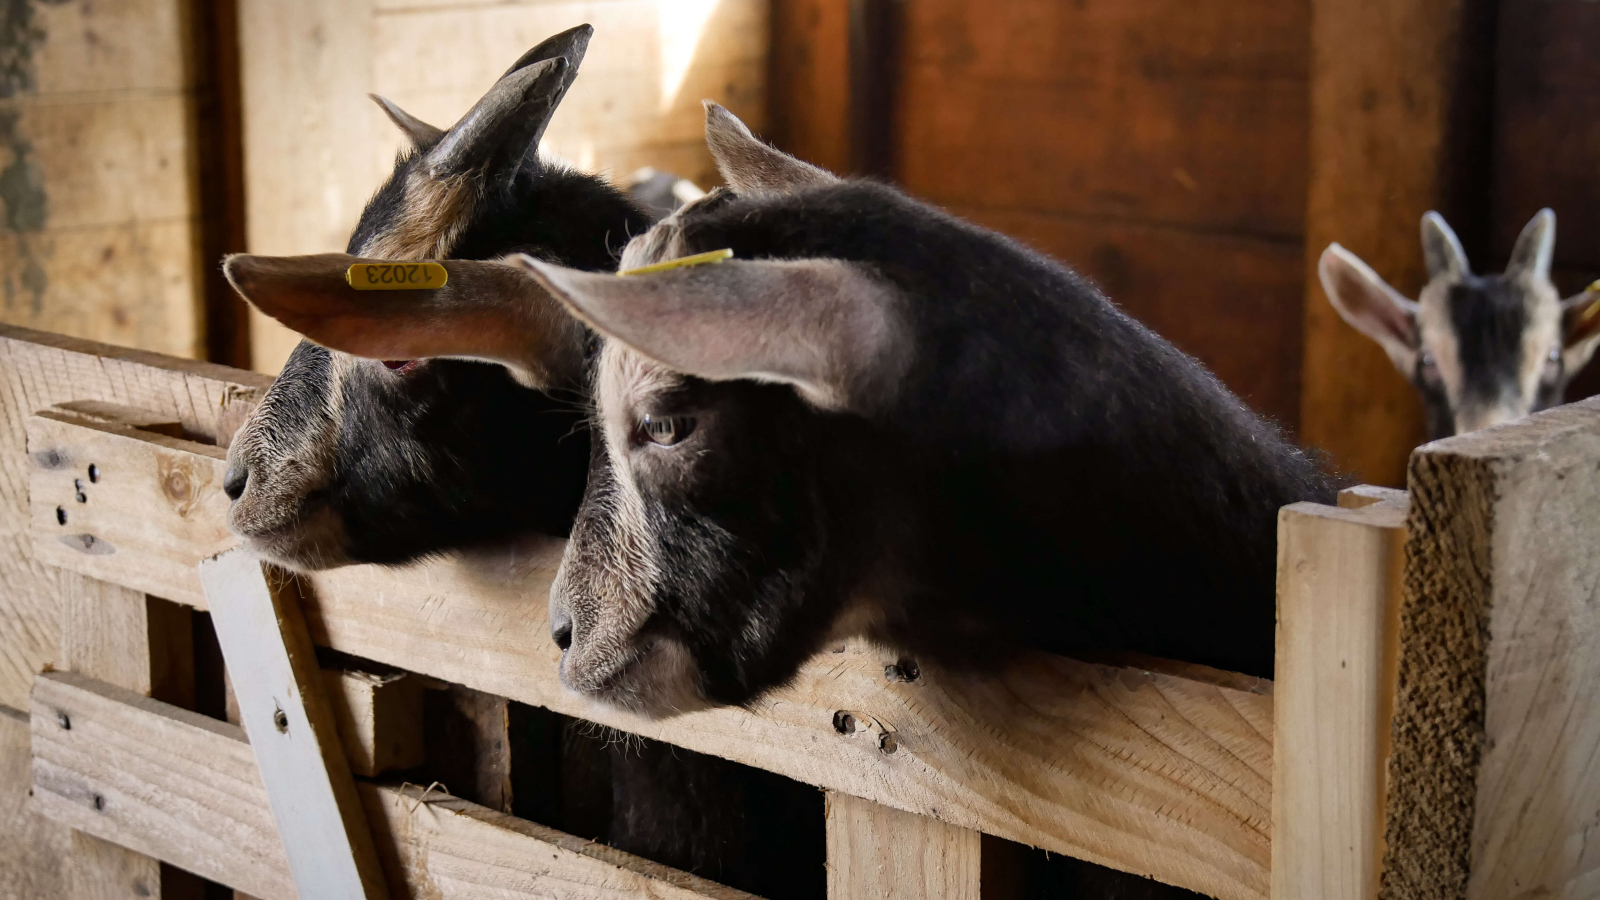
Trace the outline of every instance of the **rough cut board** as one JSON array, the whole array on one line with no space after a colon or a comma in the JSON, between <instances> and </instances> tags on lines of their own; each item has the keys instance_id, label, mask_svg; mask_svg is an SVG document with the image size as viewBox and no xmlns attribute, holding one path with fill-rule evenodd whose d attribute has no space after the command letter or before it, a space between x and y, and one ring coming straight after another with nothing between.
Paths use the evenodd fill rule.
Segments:
<instances>
[{"instance_id":1,"label":"rough cut board","mask_svg":"<svg viewBox=\"0 0 1600 900\"><path fill-rule=\"evenodd\" d=\"M211 609L211 617L236 700L301 900L377 900L388 893L371 832L340 739L335 715L295 591L248 551L234 550L200 563L200 575Z\"/></svg>"},{"instance_id":2,"label":"rough cut board","mask_svg":"<svg viewBox=\"0 0 1600 900\"><path fill-rule=\"evenodd\" d=\"M342 250L365 202L391 171L402 137L366 95L379 92L435 126L446 127L464 113L523 51L553 34L587 21L597 28L579 77L550 125L545 147L583 168L623 179L643 165L669 169L706 185L715 174L701 136L705 96L722 102L759 130L764 122L768 0L630 0L394 5L363 0L330 4L311 0L240 0L241 60L249 249L260 254L297 254ZM253 366L276 372L299 338L268 319L251 313Z\"/></svg>"},{"instance_id":3,"label":"rough cut board","mask_svg":"<svg viewBox=\"0 0 1600 900\"><path fill-rule=\"evenodd\" d=\"M1594 714L1600 675L1600 398L1538 414L1530 419L1430 444L1413 454L1400 638L1402 647L1389 778L1390 806L1381 897L1494 899L1507 897L1584 898L1600 895L1600 844L1590 839L1600 815L1600 717Z\"/></svg>"},{"instance_id":4,"label":"rough cut board","mask_svg":"<svg viewBox=\"0 0 1600 900\"><path fill-rule=\"evenodd\" d=\"M808 664L794 685L745 710L720 709L653 723L590 706L561 687L557 674L559 652L549 639L545 599L564 545L557 540L534 540L503 551L403 568L351 567L307 577L306 617L315 642L340 651L728 758L957 825L1167 880L1227 898L1263 897L1267 890L1270 818L1272 701L1269 684L1236 678L1227 687L1182 677L1026 654L996 679L946 678L928 666L914 684L888 684L883 667L895 659L869 647L840 647ZM159 459L182 452L167 438L134 432L116 436L114 449L102 429L37 417L56 431L57 452L76 460L80 441L102 448L103 465L151 482L142 486L116 482L139 497L155 497ZM197 523L164 513L155 503L135 528L106 521L102 540L131 552L63 554L60 563L118 580L114 568L127 559L130 579L148 579L146 547L170 546L161 528L194 529ZM168 556L168 597L197 597L192 566L205 548L196 546L187 560ZM196 453L190 459L220 480L221 460ZM58 522L42 515L40 544L60 538ZM843 734L835 724L839 712L849 711L861 727ZM91 502L119 508L107 480ZM891 732L893 753L879 746Z\"/></svg>"},{"instance_id":5,"label":"rough cut board","mask_svg":"<svg viewBox=\"0 0 1600 900\"><path fill-rule=\"evenodd\" d=\"M981 833L843 794L829 793L827 808L827 842L828 900L980 900Z\"/></svg>"},{"instance_id":6,"label":"rough cut board","mask_svg":"<svg viewBox=\"0 0 1600 900\"><path fill-rule=\"evenodd\" d=\"M71 401L105 401L175 419L190 438L225 445L271 380L257 374L8 326L0 325L0 561L0 705L24 709L34 675L58 659L62 572L34 557L28 505L31 466L26 453L25 422L33 412Z\"/></svg>"},{"instance_id":7,"label":"rough cut board","mask_svg":"<svg viewBox=\"0 0 1600 900\"><path fill-rule=\"evenodd\" d=\"M204 340L197 229L198 204L193 131L194 74L188 60L190 37L185 4L177 0L128 0L116 3L71 0L12 3L0 49L8 64L0 77L0 165L8 172L0 230L0 320L187 356L198 355Z\"/></svg>"},{"instance_id":8,"label":"rough cut board","mask_svg":"<svg viewBox=\"0 0 1600 900\"><path fill-rule=\"evenodd\" d=\"M240 728L69 673L52 673L39 678L33 695L34 807L50 818L148 854L266 900L294 900L296 895L249 744ZM751 896L605 847L434 792L363 784L360 789L391 884L406 886L408 896L452 900L490 896L512 900L556 896L587 900L621 900L643 896L663 900L752 900Z\"/></svg>"}]
</instances>

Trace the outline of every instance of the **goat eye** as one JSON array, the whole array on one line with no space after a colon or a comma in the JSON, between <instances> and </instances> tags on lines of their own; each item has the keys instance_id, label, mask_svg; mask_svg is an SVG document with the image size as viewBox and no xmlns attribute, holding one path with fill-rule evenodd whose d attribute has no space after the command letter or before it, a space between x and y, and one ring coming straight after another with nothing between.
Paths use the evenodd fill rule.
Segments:
<instances>
[{"instance_id":1,"label":"goat eye","mask_svg":"<svg viewBox=\"0 0 1600 900\"><path fill-rule=\"evenodd\" d=\"M1420 362L1421 367L1425 369L1431 369L1435 366L1435 362L1431 353L1427 351L1423 351L1421 355Z\"/></svg>"},{"instance_id":2,"label":"goat eye","mask_svg":"<svg viewBox=\"0 0 1600 900\"><path fill-rule=\"evenodd\" d=\"M656 417L645 415L642 424L642 432L654 443L665 446L671 446L684 440L694 429L695 418L682 416L668 416Z\"/></svg>"}]
</instances>

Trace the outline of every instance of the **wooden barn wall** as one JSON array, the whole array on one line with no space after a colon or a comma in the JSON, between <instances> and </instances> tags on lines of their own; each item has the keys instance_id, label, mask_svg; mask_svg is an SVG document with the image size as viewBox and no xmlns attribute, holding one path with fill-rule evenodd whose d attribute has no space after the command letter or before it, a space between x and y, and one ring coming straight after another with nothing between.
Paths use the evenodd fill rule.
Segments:
<instances>
[{"instance_id":1,"label":"wooden barn wall","mask_svg":"<svg viewBox=\"0 0 1600 900\"><path fill-rule=\"evenodd\" d=\"M376 91L435 126L448 127L528 48L554 33L588 21L597 29L579 76L546 133L544 148L585 169L623 179L643 165L667 169L707 186L716 179L703 138L701 98L715 98L759 128L765 124L769 0L539 0L490 4L468 0L238 0L248 245L252 253L293 254L343 250L362 206L390 172L402 136L366 95ZM298 339L272 321L255 314L251 319L252 367L275 373Z\"/></svg>"},{"instance_id":2,"label":"wooden barn wall","mask_svg":"<svg viewBox=\"0 0 1600 900\"><path fill-rule=\"evenodd\" d=\"M918 0L897 5L903 20L893 159L895 177L912 193L1021 240L1086 272L1125 310L1207 364L1251 404L1293 428L1298 419L1307 118L1308 2L1194 2L1178 0L1021 0L1000 4L955 0Z\"/></svg>"},{"instance_id":3,"label":"wooden barn wall","mask_svg":"<svg viewBox=\"0 0 1600 900\"><path fill-rule=\"evenodd\" d=\"M1528 0L1503 6L1497 29L1494 160L1489 254L1479 268L1502 267L1521 228L1538 209L1549 205L1557 214L1554 280L1564 295L1570 295L1600 277L1600 4L1583 0ZM1592 366L1570 387L1569 401L1600 393L1600 365Z\"/></svg>"},{"instance_id":4,"label":"wooden barn wall","mask_svg":"<svg viewBox=\"0 0 1600 900\"><path fill-rule=\"evenodd\" d=\"M1 321L183 356L201 356L205 345L194 108L199 79L188 0L121 0L117 2L10 0L0 18L0 316Z\"/></svg>"}]
</instances>

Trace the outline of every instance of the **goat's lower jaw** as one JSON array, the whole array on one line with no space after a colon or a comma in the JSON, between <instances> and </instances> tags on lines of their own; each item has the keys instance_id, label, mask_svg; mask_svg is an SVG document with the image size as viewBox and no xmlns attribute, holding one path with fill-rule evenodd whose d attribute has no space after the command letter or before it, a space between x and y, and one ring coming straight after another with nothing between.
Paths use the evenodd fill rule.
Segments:
<instances>
[{"instance_id":1,"label":"goat's lower jaw","mask_svg":"<svg viewBox=\"0 0 1600 900\"><path fill-rule=\"evenodd\" d=\"M676 640L657 640L641 651L632 654L600 679L573 679L567 664L570 653L564 655L561 674L564 685L599 706L651 719L661 719L709 708L715 705L706 698L700 684L699 672L690 653Z\"/></svg>"}]
</instances>

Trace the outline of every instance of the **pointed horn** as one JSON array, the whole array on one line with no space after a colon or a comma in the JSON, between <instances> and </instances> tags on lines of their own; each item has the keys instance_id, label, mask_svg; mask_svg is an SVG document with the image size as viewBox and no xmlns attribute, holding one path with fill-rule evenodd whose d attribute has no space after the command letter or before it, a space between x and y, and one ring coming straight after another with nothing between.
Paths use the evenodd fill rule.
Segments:
<instances>
[{"instance_id":1,"label":"pointed horn","mask_svg":"<svg viewBox=\"0 0 1600 900\"><path fill-rule=\"evenodd\" d=\"M501 79L444 137L428 154L427 163L436 178L458 175L503 159L506 155L503 150L516 142L515 160L520 160L525 144L517 140L522 134L531 137L542 133L545 121L562 89L567 62L558 58L540 62L517 71Z\"/></svg>"},{"instance_id":2,"label":"pointed horn","mask_svg":"<svg viewBox=\"0 0 1600 900\"><path fill-rule=\"evenodd\" d=\"M388 117L407 137L415 149L424 150L431 147L445 135L444 131L423 121L408 113L392 101L377 94L368 94L370 98L379 105Z\"/></svg>"}]
</instances>

